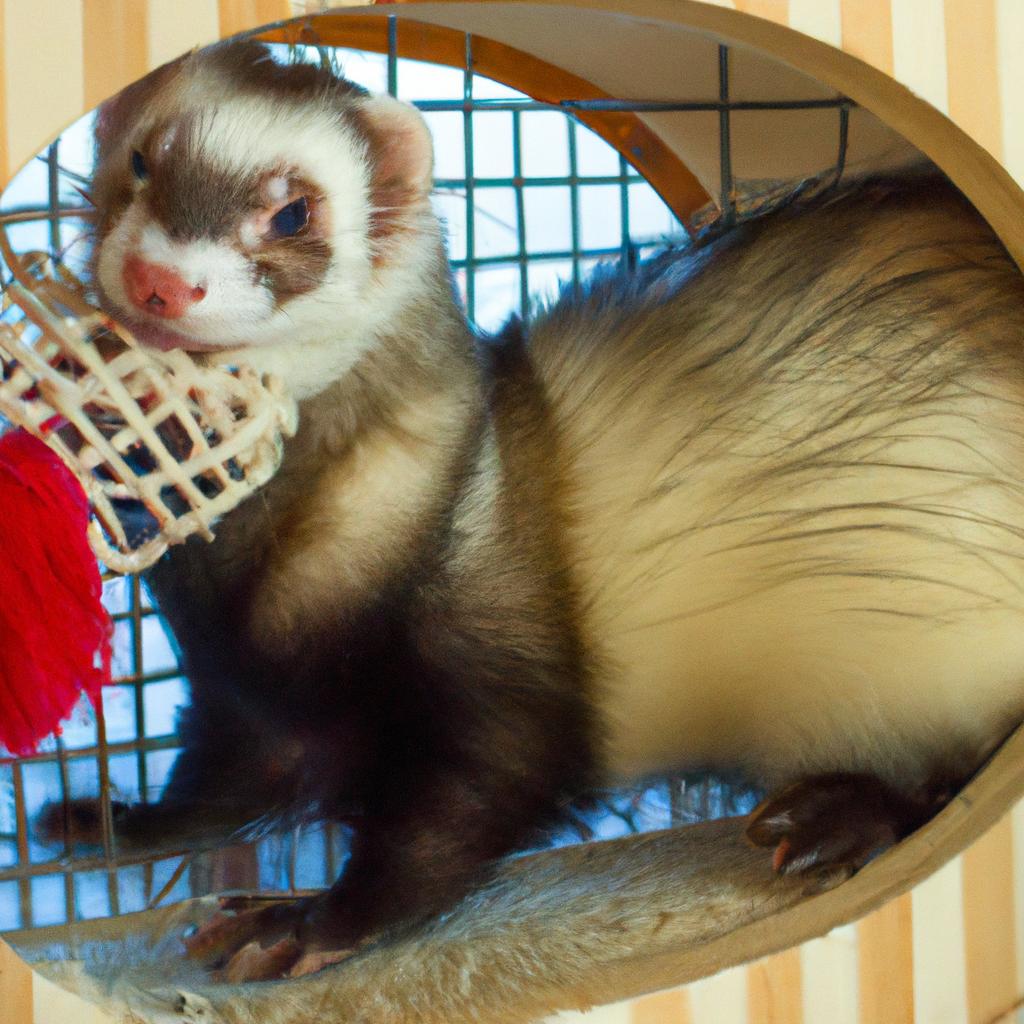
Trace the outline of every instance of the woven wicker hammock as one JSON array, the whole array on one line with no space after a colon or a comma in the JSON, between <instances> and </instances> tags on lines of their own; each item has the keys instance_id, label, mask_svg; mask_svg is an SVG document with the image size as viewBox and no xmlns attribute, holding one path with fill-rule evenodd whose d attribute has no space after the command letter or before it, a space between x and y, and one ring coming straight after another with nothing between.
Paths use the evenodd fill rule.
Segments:
<instances>
[{"instance_id":1,"label":"woven wicker hammock","mask_svg":"<svg viewBox=\"0 0 1024 1024\"><path fill-rule=\"evenodd\" d=\"M16 255L0 230L0 251L15 277L5 288L3 317L0 321L0 414L49 443L78 476L95 510L89 538L96 555L110 570L134 573L152 564L171 545L196 533L210 541L213 523L269 479L281 462L283 437L293 435L297 419L296 406L273 378L262 377L250 368L201 367L186 352L145 350L90 302L84 285L65 267L38 253Z\"/></svg>"}]
</instances>

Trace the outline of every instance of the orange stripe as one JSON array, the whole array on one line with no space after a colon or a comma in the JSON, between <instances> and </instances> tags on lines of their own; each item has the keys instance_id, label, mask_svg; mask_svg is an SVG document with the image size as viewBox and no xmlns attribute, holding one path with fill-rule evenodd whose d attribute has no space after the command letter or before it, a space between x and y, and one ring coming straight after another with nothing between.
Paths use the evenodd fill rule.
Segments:
<instances>
[{"instance_id":1,"label":"orange stripe","mask_svg":"<svg viewBox=\"0 0 1024 1024\"><path fill-rule=\"evenodd\" d=\"M945 18L947 61L948 103L950 117L998 159L1002 154L1002 123L998 61L995 0L945 0Z\"/></svg>"},{"instance_id":2,"label":"orange stripe","mask_svg":"<svg viewBox=\"0 0 1024 1024\"><path fill-rule=\"evenodd\" d=\"M893 68L892 18L890 0L842 0L841 11L842 35L842 49L891 75Z\"/></svg>"},{"instance_id":3,"label":"orange stripe","mask_svg":"<svg viewBox=\"0 0 1024 1024\"><path fill-rule=\"evenodd\" d=\"M630 1004L630 1024L693 1024L688 992L684 988L643 997Z\"/></svg>"},{"instance_id":4,"label":"orange stripe","mask_svg":"<svg viewBox=\"0 0 1024 1024\"><path fill-rule=\"evenodd\" d=\"M789 0L735 0L735 6L737 10L778 23L785 26L789 24Z\"/></svg>"},{"instance_id":5,"label":"orange stripe","mask_svg":"<svg viewBox=\"0 0 1024 1024\"><path fill-rule=\"evenodd\" d=\"M219 0L219 21L221 38L226 37L245 31L250 30L292 17L293 7L289 0Z\"/></svg>"},{"instance_id":6,"label":"orange stripe","mask_svg":"<svg viewBox=\"0 0 1024 1024\"><path fill-rule=\"evenodd\" d=\"M799 948L794 948L753 964L748 969L748 1024L803 1024L802 991L802 968Z\"/></svg>"},{"instance_id":7,"label":"orange stripe","mask_svg":"<svg viewBox=\"0 0 1024 1024\"><path fill-rule=\"evenodd\" d=\"M11 949L0 940L0 1005L3 1009L3 1024L33 1024L32 975L27 965L17 957Z\"/></svg>"},{"instance_id":8,"label":"orange stripe","mask_svg":"<svg viewBox=\"0 0 1024 1024\"><path fill-rule=\"evenodd\" d=\"M692 214L711 200L696 177L635 114L614 112L581 112L575 116L613 146L638 170L684 223L688 223ZM578 99L608 98L608 94L589 82L525 52L484 37L473 37L474 70L547 103L569 98ZM387 19L380 15L323 15L261 36L269 41L312 42L379 52L387 51ZM429 23L402 21L397 34L397 53L402 57L433 62L463 68L465 59L465 33Z\"/></svg>"},{"instance_id":9,"label":"orange stripe","mask_svg":"<svg viewBox=\"0 0 1024 1024\"><path fill-rule=\"evenodd\" d=\"M84 101L87 109L93 108L131 82L143 76L148 71L148 7L134 0L85 0L83 7L83 44L86 57L84 72Z\"/></svg>"},{"instance_id":10,"label":"orange stripe","mask_svg":"<svg viewBox=\"0 0 1024 1024\"><path fill-rule=\"evenodd\" d=\"M859 1021L863 1024L914 1024L912 914L910 893L891 901L857 924L859 955Z\"/></svg>"},{"instance_id":11,"label":"orange stripe","mask_svg":"<svg viewBox=\"0 0 1024 1024\"><path fill-rule=\"evenodd\" d=\"M1014 1003L1017 996L1013 876L1013 848L1012 825L1009 817L1005 817L963 854L963 905L967 979L968 1017L972 1024L981 1024L995 1019Z\"/></svg>"}]
</instances>

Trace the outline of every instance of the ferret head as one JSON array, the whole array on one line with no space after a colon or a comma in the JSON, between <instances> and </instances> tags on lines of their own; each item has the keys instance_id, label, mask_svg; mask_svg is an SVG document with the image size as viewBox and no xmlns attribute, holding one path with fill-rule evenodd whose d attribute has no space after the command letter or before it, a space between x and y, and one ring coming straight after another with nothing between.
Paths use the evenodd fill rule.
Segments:
<instances>
[{"instance_id":1,"label":"ferret head","mask_svg":"<svg viewBox=\"0 0 1024 1024\"><path fill-rule=\"evenodd\" d=\"M318 65L277 65L263 46L246 42L219 45L164 66L101 107L97 119L97 163L91 193L98 213L92 275L103 306L147 345L201 352L205 361L244 361L283 376L299 394L313 392L341 374L373 343L375 331L418 279L437 248L437 227L429 207L432 155L429 133L415 109L388 97L372 97Z\"/></svg>"}]
</instances>

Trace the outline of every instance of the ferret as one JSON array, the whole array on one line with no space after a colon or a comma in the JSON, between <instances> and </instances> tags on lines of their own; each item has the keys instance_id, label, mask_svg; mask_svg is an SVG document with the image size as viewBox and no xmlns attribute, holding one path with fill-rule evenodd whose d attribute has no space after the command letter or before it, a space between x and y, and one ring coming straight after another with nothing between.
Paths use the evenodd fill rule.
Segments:
<instances>
[{"instance_id":1,"label":"ferret","mask_svg":"<svg viewBox=\"0 0 1024 1024\"><path fill-rule=\"evenodd\" d=\"M455 298L440 223L431 210L432 150L428 130L412 106L366 92L314 64L280 65L256 42L235 42L196 52L155 72L101 108L97 123L95 284L102 306L148 345L277 375L300 402L300 425L272 482L220 521L214 543L189 540L151 569L147 580L180 646L192 696L181 723L183 749L159 803L114 809L122 847L203 842L270 823L317 817L352 825L351 856L338 882L322 896L210 925L194 950L230 963L256 938L269 956L239 977L285 973L309 950L342 949L448 911L503 857L531 843L580 794L606 784L695 768L742 776L768 792L746 831L784 873L854 866L927 820L1024 714L1024 283L992 231L951 185L935 174L835 189L626 271L606 270L529 321L486 339L472 332Z\"/></svg>"}]
</instances>

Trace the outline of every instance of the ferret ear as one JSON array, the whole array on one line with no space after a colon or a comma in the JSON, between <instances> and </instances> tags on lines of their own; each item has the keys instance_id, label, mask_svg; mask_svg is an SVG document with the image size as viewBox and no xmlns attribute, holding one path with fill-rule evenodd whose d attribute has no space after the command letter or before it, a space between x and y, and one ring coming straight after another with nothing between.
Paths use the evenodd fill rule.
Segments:
<instances>
[{"instance_id":1,"label":"ferret ear","mask_svg":"<svg viewBox=\"0 0 1024 1024\"><path fill-rule=\"evenodd\" d=\"M155 69L140 80L134 82L98 107L94 133L101 158L138 120L139 112L159 89L163 87L180 72L182 65L189 55L187 54Z\"/></svg>"},{"instance_id":2,"label":"ferret ear","mask_svg":"<svg viewBox=\"0 0 1024 1024\"><path fill-rule=\"evenodd\" d=\"M393 198L400 196L413 201L425 199L431 191L433 182L433 147L430 132L421 114L412 106L388 95L368 97L360 102L359 107L362 123L369 136L375 190L387 193Z\"/></svg>"}]
</instances>

